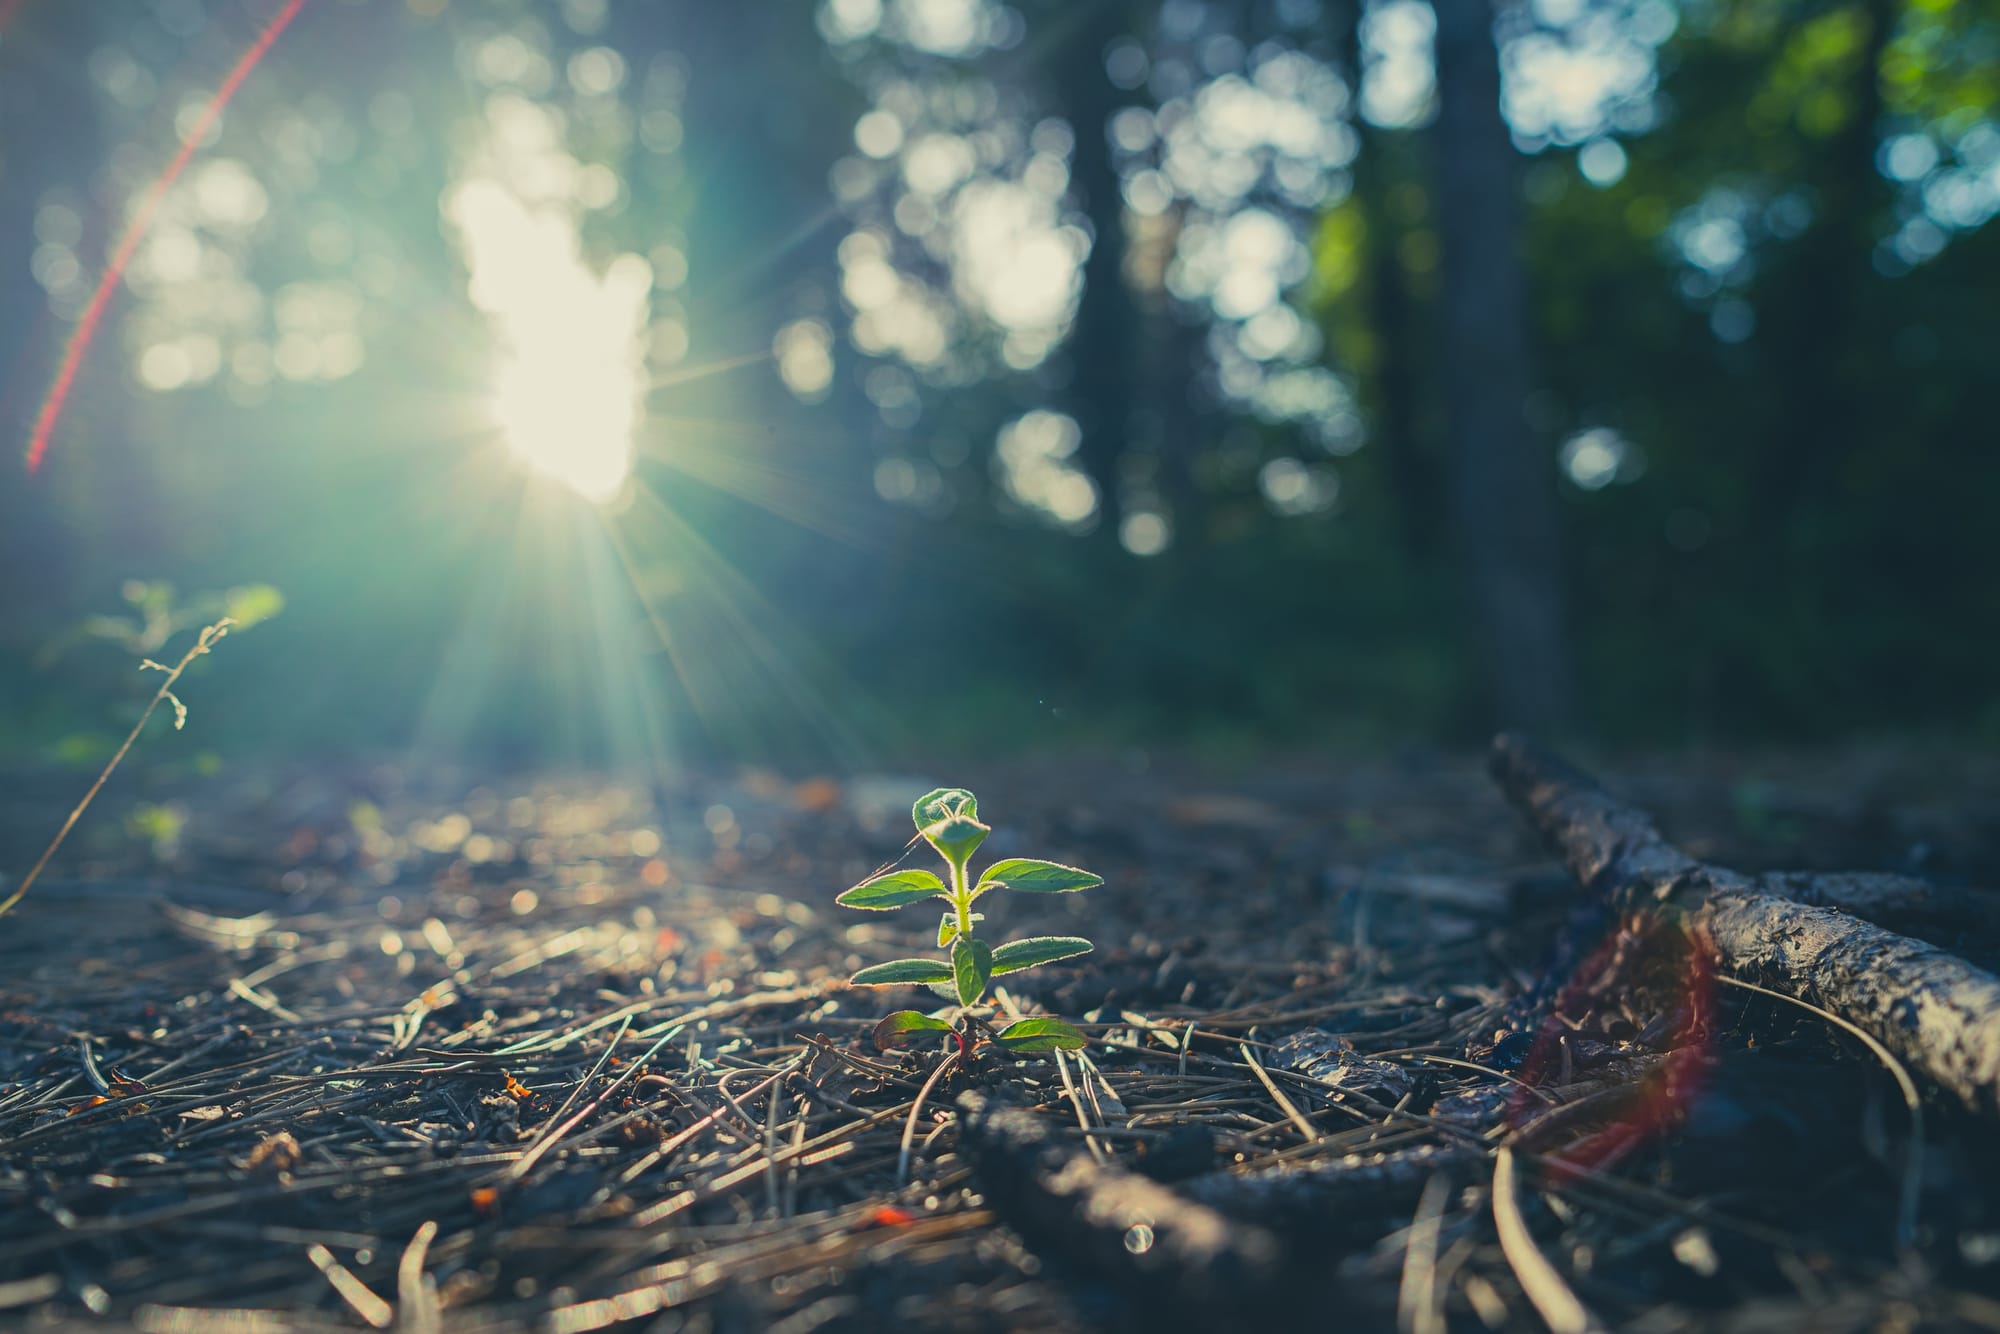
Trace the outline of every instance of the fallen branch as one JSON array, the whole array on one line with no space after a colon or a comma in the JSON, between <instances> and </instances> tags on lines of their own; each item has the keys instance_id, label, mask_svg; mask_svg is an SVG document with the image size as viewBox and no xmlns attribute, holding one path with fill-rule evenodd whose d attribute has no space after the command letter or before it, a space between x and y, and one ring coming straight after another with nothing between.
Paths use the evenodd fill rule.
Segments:
<instances>
[{"instance_id":1,"label":"fallen branch","mask_svg":"<svg viewBox=\"0 0 2000 1334\"><path fill-rule=\"evenodd\" d=\"M1723 971L1760 980L1788 995L1812 1001L1871 1036L1908 1065L1974 1110L2000 1112L2000 979L1937 946L1888 931L1841 908L1885 912L1911 903L1913 881L1898 877L1788 873L1758 877L1695 860L1665 841L1646 814L1616 799L1589 777L1527 739L1504 735L1495 741L1491 770L1502 789L1581 883L1622 911L1666 911L1714 952Z\"/></svg>"},{"instance_id":2,"label":"fallen branch","mask_svg":"<svg viewBox=\"0 0 2000 1334\"><path fill-rule=\"evenodd\" d=\"M992 1208L1044 1255L1058 1256L1106 1279L1142 1313L1145 1328L1249 1328L1260 1321L1352 1309L1323 1269L1297 1263L1278 1233L1226 1217L1159 1184L1071 1149L1043 1118L975 1091L959 1096L959 1144Z\"/></svg>"},{"instance_id":3,"label":"fallen branch","mask_svg":"<svg viewBox=\"0 0 2000 1334\"><path fill-rule=\"evenodd\" d=\"M1334 1227L1357 1230L1375 1227L1385 1215L1408 1211L1433 1176L1471 1177L1484 1152L1459 1139L1439 1144L1422 1144L1386 1151L1354 1153L1329 1162L1301 1165L1281 1164L1241 1173L1216 1172L1182 1184L1179 1189L1191 1201L1238 1219L1256 1218L1290 1230L1315 1232Z\"/></svg>"}]
</instances>

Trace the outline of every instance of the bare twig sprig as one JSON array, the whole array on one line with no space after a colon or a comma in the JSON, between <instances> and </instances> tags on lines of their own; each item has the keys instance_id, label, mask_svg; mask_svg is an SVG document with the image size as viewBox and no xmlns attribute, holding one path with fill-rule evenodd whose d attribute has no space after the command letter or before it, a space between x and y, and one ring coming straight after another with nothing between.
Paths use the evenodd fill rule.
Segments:
<instances>
[{"instance_id":1,"label":"bare twig sprig","mask_svg":"<svg viewBox=\"0 0 2000 1334\"><path fill-rule=\"evenodd\" d=\"M186 706L173 691L174 685L196 658L207 654L236 622L225 617L201 630L195 642L177 663L170 667L149 658L141 661L140 669L163 672L165 678L131 730L82 798L74 807L39 859L17 887L0 902L0 917L12 910L32 886L112 774L128 753L157 709L163 702L172 704L176 731L184 727L187 715Z\"/></svg>"}]
</instances>

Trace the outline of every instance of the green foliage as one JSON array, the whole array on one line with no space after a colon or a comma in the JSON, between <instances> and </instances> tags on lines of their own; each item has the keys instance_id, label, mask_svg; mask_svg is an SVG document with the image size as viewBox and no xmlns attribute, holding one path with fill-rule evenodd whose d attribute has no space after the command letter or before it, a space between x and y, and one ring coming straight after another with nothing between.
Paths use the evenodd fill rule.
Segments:
<instances>
[{"instance_id":1,"label":"green foliage","mask_svg":"<svg viewBox=\"0 0 2000 1334\"><path fill-rule=\"evenodd\" d=\"M956 912L948 910L942 915L937 940L938 949L949 948L959 934L959 920ZM970 921L975 924L985 919L983 914L975 913L970 916Z\"/></svg>"},{"instance_id":2,"label":"green foliage","mask_svg":"<svg viewBox=\"0 0 2000 1334\"><path fill-rule=\"evenodd\" d=\"M882 875L845 891L836 900L840 905L858 909L882 911L900 907L931 897L948 897L947 888L937 876L929 872L911 870Z\"/></svg>"},{"instance_id":3,"label":"green foliage","mask_svg":"<svg viewBox=\"0 0 2000 1334\"><path fill-rule=\"evenodd\" d=\"M1081 869L1045 861L1017 858L995 863L984 872L974 890L975 897L997 887L1027 892L1076 892L1102 884L1102 878Z\"/></svg>"},{"instance_id":4,"label":"green foliage","mask_svg":"<svg viewBox=\"0 0 2000 1334\"><path fill-rule=\"evenodd\" d=\"M1022 971L1047 963L1079 956L1095 948L1089 940L1079 937L1034 937L1009 942L992 951L991 974L997 976Z\"/></svg>"},{"instance_id":5,"label":"green foliage","mask_svg":"<svg viewBox=\"0 0 2000 1334\"><path fill-rule=\"evenodd\" d=\"M955 988L960 1005L968 1008L978 1003L985 991L993 971L994 952L991 946L969 934L960 933L951 944L951 962Z\"/></svg>"},{"instance_id":6,"label":"green foliage","mask_svg":"<svg viewBox=\"0 0 2000 1334\"><path fill-rule=\"evenodd\" d=\"M1023 1053L1040 1052L1059 1049L1076 1049L1086 1044L1081 1033L1065 1021L1054 1017L1031 1017L1015 1022L997 1036L996 1041L1007 1050Z\"/></svg>"},{"instance_id":7,"label":"green foliage","mask_svg":"<svg viewBox=\"0 0 2000 1334\"><path fill-rule=\"evenodd\" d=\"M226 620L239 632L281 614L286 602L278 589L268 584L254 584L196 594L184 600L177 598L173 584L160 580L126 580L120 594L130 611L124 613L87 616L69 635L58 637L42 650L43 662L52 662L80 640L108 641L135 658L159 653L168 641L186 629Z\"/></svg>"},{"instance_id":8,"label":"green foliage","mask_svg":"<svg viewBox=\"0 0 2000 1334\"><path fill-rule=\"evenodd\" d=\"M920 959L907 959L889 962L863 969L852 976L849 981L855 985L872 986L935 984L953 980L953 969L940 962Z\"/></svg>"},{"instance_id":9,"label":"green foliage","mask_svg":"<svg viewBox=\"0 0 2000 1334\"><path fill-rule=\"evenodd\" d=\"M940 1019L913 1011L905 1010L891 1013L878 1022L873 1031L873 1039L877 1047L886 1051L906 1044L926 1033L949 1033L953 1031L950 1024Z\"/></svg>"},{"instance_id":10,"label":"green foliage","mask_svg":"<svg viewBox=\"0 0 2000 1334\"><path fill-rule=\"evenodd\" d=\"M911 958L873 966L855 973L849 981L862 986L940 985L959 1005L958 1026L908 1010L886 1016L874 1032L877 1045L887 1050L928 1032L955 1032L963 1045L970 1024L985 1024L972 1011L981 1004L992 978L1091 952L1093 943L1081 937L1030 937L994 946L975 933L984 916L971 910L974 899L997 888L1040 893L1075 892L1102 884L1102 878L1078 868L1036 859L1010 858L991 864L974 884L967 870L968 859L991 831L979 818L976 797L965 789L939 788L916 801L911 814L918 833L944 858L950 873L949 883L927 871L897 871L874 876L840 894L836 901L844 906L871 911L891 910L937 896L948 903L937 933L938 948L949 950L949 963ZM1005 1050L1027 1053L1084 1046L1084 1035L1060 1019L1038 1018L1018 1022L993 1039Z\"/></svg>"},{"instance_id":11,"label":"green foliage","mask_svg":"<svg viewBox=\"0 0 2000 1334\"><path fill-rule=\"evenodd\" d=\"M940 788L918 800L913 809L913 819L921 835L952 865L961 866L984 840L991 828L978 820L976 798L967 790Z\"/></svg>"}]
</instances>

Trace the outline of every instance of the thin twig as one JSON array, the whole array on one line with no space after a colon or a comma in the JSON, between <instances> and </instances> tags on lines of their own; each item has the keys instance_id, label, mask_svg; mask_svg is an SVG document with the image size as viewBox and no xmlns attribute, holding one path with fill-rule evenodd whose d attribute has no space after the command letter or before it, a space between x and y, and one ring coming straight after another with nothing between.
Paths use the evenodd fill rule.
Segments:
<instances>
[{"instance_id":1,"label":"thin twig","mask_svg":"<svg viewBox=\"0 0 2000 1334\"><path fill-rule=\"evenodd\" d=\"M1553 1334L1598 1334L1603 1329L1536 1244L1521 1213L1516 1188L1513 1150L1503 1147L1497 1152L1492 1183L1492 1209L1502 1250L1529 1300Z\"/></svg>"},{"instance_id":2,"label":"thin twig","mask_svg":"<svg viewBox=\"0 0 2000 1334\"><path fill-rule=\"evenodd\" d=\"M912 1104L902 1137L899 1154L896 1183L899 1190L908 1183L916 1127L928 1096L946 1072L953 1068L958 1059L958 1052L952 1051L943 1058L924 1084Z\"/></svg>"},{"instance_id":3,"label":"thin twig","mask_svg":"<svg viewBox=\"0 0 2000 1334\"><path fill-rule=\"evenodd\" d=\"M590 1115L612 1094L638 1074L666 1043L679 1033L678 1028L663 1035L599 1094L566 1121L556 1125L540 1138L507 1173L508 1179L517 1181L523 1178L543 1154L566 1134ZM600 1070L609 1058L611 1047L607 1049L590 1075L577 1087L579 1093ZM626 1031L621 1027L620 1036Z\"/></svg>"},{"instance_id":4,"label":"thin twig","mask_svg":"<svg viewBox=\"0 0 2000 1334\"><path fill-rule=\"evenodd\" d=\"M235 622L226 617L200 631L195 643L174 667L168 668L149 659L142 661L142 669L165 671L165 679L127 736L80 801L75 806L39 859L17 887L0 904L0 916L4 916L25 896L114 771L125 757L160 704L171 699L175 704L177 729L185 722L185 710L171 688L195 659L208 653L214 643L224 637Z\"/></svg>"},{"instance_id":5,"label":"thin twig","mask_svg":"<svg viewBox=\"0 0 2000 1334\"><path fill-rule=\"evenodd\" d=\"M313 1243L307 1247L307 1256L326 1278L335 1291L364 1322L374 1328L389 1328L394 1322L395 1314L393 1309L336 1259L324 1245Z\"/></svg>"},{"instance_id":6,"label":"thin twig","mask_svg":"<svg viewBox=\"0 0 2000 1334\"><path fill-rule=\"evenodd\" d=\"M1804 1000L1729 976L1720 976L1719 980L1728 985L1787 1002L1829 1021L1860 1040L1889 1071L1899 1085L1909 1116L1909 1133L1900 1188L1896 1233L1897 1247L1906 1250L1914 1246L1920 1210L1925 1137L1921 1098L1913 1080L1902 1063L1869 1033L1840 1016Z\"/></svg>"},{"instance_id":7,"label":"thin twig","mask_svg":"<svg viewBox=\"0 0 2000 1334\"><path fill-rule=\"evenodd\" d=\"M439 1230L436 1220L427 1220L415 1231L398 1264L397 1327L407 1334L435 1334L440 1326L439 1300L434 1282L428 1279L425 1270L429 1247Z\"/></svg>"},{"instance_id":8,"label":"thin twig","mask_svg":"<svg viewBox=\"0 0 2000 1334\"><path fill-rule=\"evenodd\" d=\"M1444 1334L1445 1326L1438 1275L1438 1255L1442 1216L1450 1194L1450 1177L1438 1172L1426 1183L1407 1234L1398 1303L1398 1327L1400 1334Z\"/></svg>"},{"instance_id":9,"label":"thin twig","mask_svg":"<svg viewBox=\"0 0 2000 1334\"><path fill-rule=\"evenodd\" d=\"M1239 1049L1253 1073L1279 1108L1299 1131L1309 1144L1321 1137L1321 1132L1279 1088L1247 1044L1239 1044Z\"/></svg>"}]
</instances>

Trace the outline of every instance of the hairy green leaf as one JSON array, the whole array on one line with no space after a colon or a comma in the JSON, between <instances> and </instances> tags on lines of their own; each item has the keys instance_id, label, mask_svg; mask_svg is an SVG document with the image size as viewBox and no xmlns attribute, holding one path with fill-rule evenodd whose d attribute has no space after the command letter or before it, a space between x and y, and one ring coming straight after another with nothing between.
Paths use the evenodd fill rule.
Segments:
<instances>
[{"instance_id":1,"label":"hairy green leaf","mask_svg":"<svg viewBox=\"0 0 2000 1334\"><path fill-rule=\"evenodd\" d=\"M954 817L927 827L923 832L924 836L946 860L956 865L968 859L990 832L990 827L970 818Z\"/></svg>"},{"instance_id":2,"label":"hairy green leaf","mask_svg":"<svg viewBox=\"0 0 2000 1334\"><path fill-rule=\"evenodd\" d=\"M1027 892L1076 892L1103 884L1102 877L1078 868L1036 859L1014 858L995 862L985 870L974 890L974 898L997 887Z\"/></svg>"},{"instance_id":3,"label":"hairy green leaf","mask_svg":"<svg viewBox=\"0 0 2000 1334\"><path fill-rule=\"evenodd\" d=\"M939 928L937 944L939 948L947 948L958 935L958 917L955 910L947 910L943 915ZM969 918L975 925L985 919L984 914L972 913Z\"/></svg>"},{"instance_id":4,"label":"hairy green leaf","mask_svg":"<svg viewBox=\"0 0 2000 1334\"><path fill-rule=\"evenodd\" d=\"M953 942L951 949L951 971L959 1003L963 1007L970 1007L977 1003L984 992L989 980L993 965L993 950L987 943L975 937L960 937Z\"/></svg>"},{"instance_id":5,"label":"hairy green leaf","mask_svg":"<svg viewBox=\"0 0 2000 1334\"><path fill-rule=\"evenodd\" d=\"M978 821L976 798L967 790L940 788L918 800L913 809L913 819L920 833L949 862L960 866L990 833L990 827Z\"/></svg>"},{"instance_id":6,"label":"hairy green leaf","mask_svg":"<svg viewBox=\"0 0 2000 1334\"><path fill-rule=\"evenodd\" d=\"M1027 1053L1062 1049L1075 1050L1087 1046L1088 1038L1064 1020L1053 1017L1032 1017L1015 1022L997 1037L997 1043L1009 1051Z\"/></svg>"},{"instance_id":7,"label":"hairy green leaf","mask_svg":"<svg viewBox=\"0 0 2000 1334\"><path fill-rule=\"evenodd\" d=\"M993 952L992 975L998 976L1021 971L1047 963L1088 953L1094 948L1091 941L1078 937L1052 937L1023 938L998 946Z\"/></svg>"},{"instance_id":8,"label":"hairy green leaf","mask_svg":"<svg viewBox=\"0 0 2000 1334\"><path fill-rule=\"evenodd\" d=\"M836 902L847 907L868 910L889 910L946 893L946 887L940 878L931 872L919 870L904 870L876 877L847 890L836 898Z\"/></svg>"},{"instance_id":9,"label":"hairy green leaf","mask_svg":"<svg viewBox=\"0 0 2000 1334\"><path fill-rule=\"evenodd\" d=\"M946 1022L912 1010L904 1010L891 1013L878 1022L873 1031L873 1040L878 1049L887 1051L914 1041L926 1033L951 1032L951 1026Z\"/></svg>"},{"instance_id":10,"label":"hairy green leaf","mask_svg":"<svg viewBox=\"0 0 2000 1334\"><path fill-rule=\"evenodd\" d=\"M854 974L849 980L851 984L865 986L910 985L951 982L954 976L953 969L938 961L918 959L902 959L865 968Z\"/></svg>"},{"instance_id":11,"label":"hairy green leaf","mask_svg":"<svg viewBox=\"0 0 2000 1334\"><path fill-rule=\"evenodd\" d=\"M918 799L913 807L913 822L920 832L941 821L960 816L977 820L978 814L976 796L967 790L958 788L938 788Z\"/></svg>"}]
</instances>

